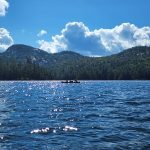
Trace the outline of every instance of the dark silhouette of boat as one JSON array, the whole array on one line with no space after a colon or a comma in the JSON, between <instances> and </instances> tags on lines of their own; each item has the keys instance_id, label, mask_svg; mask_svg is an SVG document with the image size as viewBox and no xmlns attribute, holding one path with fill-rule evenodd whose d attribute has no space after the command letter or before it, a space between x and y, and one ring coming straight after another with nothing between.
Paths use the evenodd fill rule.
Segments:
<instances>
[{"instance_id":1,"label":"dark silhouette of boat","mask_svg":"<svg viewBox=\"0 0 150 150\"><path fill-rule=\"evenodd\" d=\"M74 80L67 80L65 81L60 82L62 83L80 83L80 81Z\"/></svg>"}]
</instances>

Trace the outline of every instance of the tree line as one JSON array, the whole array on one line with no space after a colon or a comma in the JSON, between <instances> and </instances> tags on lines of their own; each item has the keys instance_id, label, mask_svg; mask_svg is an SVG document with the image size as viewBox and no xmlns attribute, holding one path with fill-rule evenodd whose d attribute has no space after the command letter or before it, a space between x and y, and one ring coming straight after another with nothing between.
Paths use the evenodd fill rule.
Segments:
<instances>
[{"instance_id":1,"label":"tree line","mask_svg":"<svg viewBox=\"0 0 150 150\"><path fill-rule=\"evenodd\" d=\"M6 60L0 59L0 80L69 80L73 79L84 80L134 80L138 79L145 80L149 80L150 78L150 57L142 57L138 58L134 57L128 58L130 57L120 57L114 55L114 56L107 57L101 58L95 58L85 57L85 58L72 61L68 61L61 63L57 62L57 64L52 66L46 67L40 66L39 64L35 64L30 62L24 63L17 62L16 60Z\"/></svg>"}]
</instances>

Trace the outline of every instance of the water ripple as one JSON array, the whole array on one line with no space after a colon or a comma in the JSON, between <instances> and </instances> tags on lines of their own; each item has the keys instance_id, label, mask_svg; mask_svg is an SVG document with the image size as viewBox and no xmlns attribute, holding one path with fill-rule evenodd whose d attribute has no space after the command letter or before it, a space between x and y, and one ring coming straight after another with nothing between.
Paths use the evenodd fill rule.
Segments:
<instances>
[{"instance_id":1,"label":"water ripple","mask_svg":"<svg viewBox=\"0 0 150 150\"><path fill-rule=\"evenodd\" d=\"M125 150L128 149L149 149L150 147L150 81L83 81L79 84L62 84L58 81L12 81L7 82L1 81L0 84L0 150L15 149L46 149L63 150L73 149L71 150L82 149L92 150L121 149Z\"/></svg>"}]
</instances>

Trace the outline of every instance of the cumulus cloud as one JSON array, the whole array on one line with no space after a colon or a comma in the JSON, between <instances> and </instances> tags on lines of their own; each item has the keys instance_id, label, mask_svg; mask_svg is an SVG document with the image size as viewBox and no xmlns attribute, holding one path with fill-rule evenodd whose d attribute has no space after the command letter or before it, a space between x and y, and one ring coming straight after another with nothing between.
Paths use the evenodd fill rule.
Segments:
<instances>
[{"instance_id":1,"label":"cumulus cloud","mask_svg":"<svg viewBox=\"0 0 150 150\"><path fill-rule=\"evenodd\" d=\"M5 29L4 28L0 28L0 53L3 52L10 46L14 43L12 37L11 37L9 32Z\"/></svg>"},{"instance_id":2,"label":"cumulus cloud","mask_svg":"<svg viewBox=\"0 0 150 150\"><path fill-rule=\"evenodd\" d=\"M40 37L47 34L47 32L48 31L42 30L36 35L39 37Z\"/></svg>"},{"instance_id":3,"label":"cumulus cloud","mask_svg":"<svg viewBox=\"0 0 150 150\"><path fill-rule=\"evenodd\" d=\"M51 41L46 41L42 40L38 41L39 44L41 49L45 50L52 53L67 50L75 51L84 55L93 56L102 56L117 53L125 49L130 48L136 46L150 46L150 27L144 27L140 28L136 26L133 24L128 23L124 23L111 29L106 29L100 28L102 29L96 29L92 31L85 25L81 22L68 22L62 32L58 35L53 36Z\"/></svg>"},{"instance_id":4,"label":"cumulus cloud","mask_svg":"<svg viewBox=\"0 0 150 150\"><path fill-rule=\"evenodd\" d=\"M0 0L0 16L5 16L6 12L7 8L8 10L9 4L6 0L5 0Z\"/></svg>"}]
</instances>

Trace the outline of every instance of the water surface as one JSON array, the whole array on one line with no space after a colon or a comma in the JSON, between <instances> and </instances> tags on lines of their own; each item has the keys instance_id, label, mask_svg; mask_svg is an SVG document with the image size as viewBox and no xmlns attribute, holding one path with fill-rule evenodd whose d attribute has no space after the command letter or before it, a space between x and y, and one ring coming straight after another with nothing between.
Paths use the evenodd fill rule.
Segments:
<instances>
[{"instance_id":1,"label":"water surface","mask_svg":"<svg viewBox=\"0 0 150 150\"><path fill-rule=\"evenodd\" d=\"M17 149L25 150L31 149L54 150L75 150L84 149L88 150L123 149L132 149L141 150L150 149L150 81L83 81L79 84L63 84L58 81L57 82L45 81L25 81L20 82L15 81L13 82L9 81L7 82L1 81L0 84L0 150L19 150Z\"/></svg>"}]
</instances>

